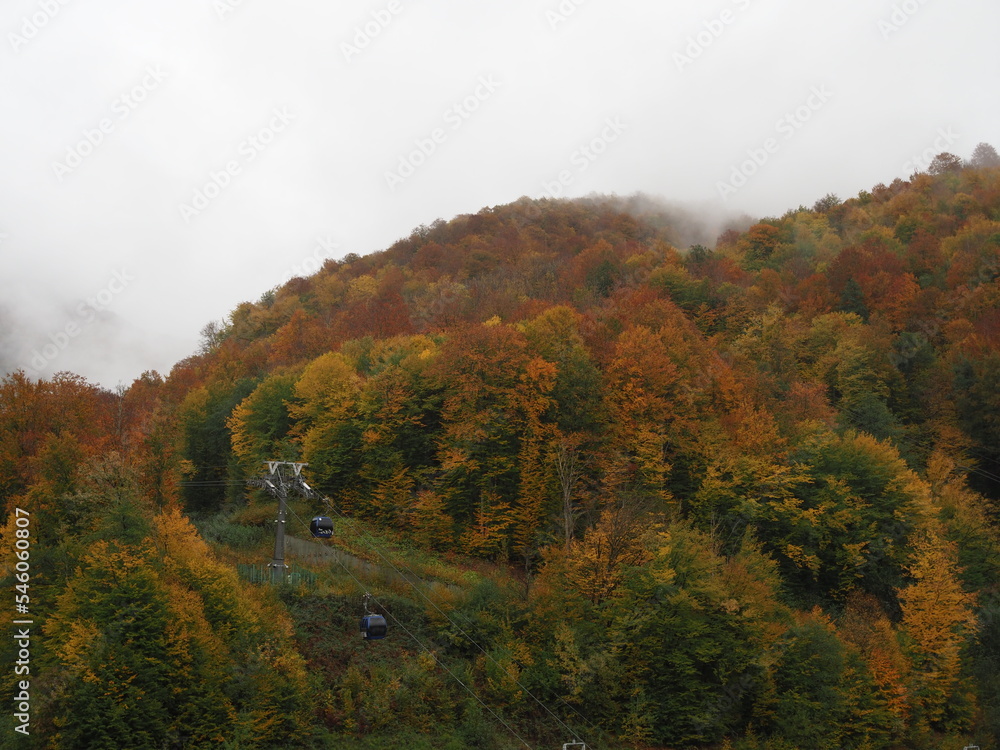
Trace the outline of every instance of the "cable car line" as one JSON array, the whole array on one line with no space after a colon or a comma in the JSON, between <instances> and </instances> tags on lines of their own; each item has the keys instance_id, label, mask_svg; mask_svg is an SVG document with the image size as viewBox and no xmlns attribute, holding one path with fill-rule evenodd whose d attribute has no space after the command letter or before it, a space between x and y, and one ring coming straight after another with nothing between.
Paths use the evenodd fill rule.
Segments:
<instances>
[{"instance_id":1,"label":"cable car line","mask_svg":"<svg viewBox=\"0 0 1000 750\"><path fill-rule=\"evenodd\" d=\"M959 449L962 453L970 453L992 463L998 463L997 457L989 454L975 446L965 446Z\"/></svg>"},{"instance_id":2,"label":"cable car line","mask_svg":"<svg viewBox=\"0 0 1000 750\"><path fill-rule=\"evenodd\" d=\"M968 467L961 464L956 463L955 467L962 469L982 475L1000 483L1000 476L979 468Z\"/></svg>"},{"instance_id":3,"label":"cable car line","mask_svg":"<svg viewBox=\"0 0 1000 750\"><path fill-rule=\"evenodd\" d=\"M500 716L487 704L482 700L478 694L464 682L427 646L384 607L382 607L389 619L412 639L422 650L427 652L435 661L444 670L459 684L513 736L529 750L535 749L525 740ZM378 604L377 598L368 593L365 586L342 560L335 558L347 574L369 598ZM304 528L309 528L293 509L289 509L290 514L295 517Z\"/></svg>"},{"instance_id":4,"label":"cable car line","mask_svg":"<svg viewBox=\"0 0 1000 750\"><path fill-rule=\"evenodd\" d=\"M195 480L193 481L180 481L175 484L179 486L202 487L223 487L237 485L244 485L246 482L238 481L210 480Z\"/></svg>"}]
</instances>

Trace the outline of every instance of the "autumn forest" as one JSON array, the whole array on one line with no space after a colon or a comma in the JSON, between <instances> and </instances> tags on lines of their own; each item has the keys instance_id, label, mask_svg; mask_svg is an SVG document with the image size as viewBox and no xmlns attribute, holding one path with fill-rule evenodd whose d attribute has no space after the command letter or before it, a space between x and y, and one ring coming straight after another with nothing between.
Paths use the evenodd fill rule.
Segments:
<instances>
[{"instance_id":1,"label":"autumn forest","mask_svg":"<svg viewBox=\"0 0 1000 750\"><path fill-rule=\"evenodd\" d=\"M641 196L519 201L420 227L382 252L330 261L312 277L292 279L205 328L201 348L164 375L152 371L111 392L68 372L40 381L17 371L0 379L0 474L4 597L31 596L30 734L5 710L0 748L557 748L576 739L592 749L863 750L1000 748L1000 156L984 143L967 160L941 153L926 171L843 200L832 194L780 216L733 222L712 240L698 240L683 212ZM302 474L329 502L290 497L287 583L263 584L257 574L273 553L276 502L248 481L265 475L267 460L308 463ZM365 643L357 632L365 592L390 624L387 639ZM6 704L19 692L18 643L7 637L0 651ZM30 541L30 589L18 589L17 539ZM311 540L307 522L316 515L333 517L333 538Z\"/></svg>"}]
</instances>

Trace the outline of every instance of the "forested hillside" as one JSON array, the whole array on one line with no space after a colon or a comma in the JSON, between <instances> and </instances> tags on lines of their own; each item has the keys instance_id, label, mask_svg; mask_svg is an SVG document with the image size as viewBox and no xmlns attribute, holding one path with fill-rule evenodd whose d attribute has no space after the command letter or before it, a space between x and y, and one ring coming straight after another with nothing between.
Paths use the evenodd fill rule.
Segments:
<instances>
[{"instance_id":1,"label":"forested hillside","mask_svg":"<svg viewBox=\"0 0 1000 750\"><path fill-rule=\"evenodd\" d=\"M5 501L6 589L14 598L18 509L31 514L32 735L25 739L7 720L0 746L68 748L559 747L575 733L593 748L854 749L1000 747L1000 158L981 145L970 164L944 153L922 174L725 231L716 242L685 246L693 228L646 199L522 200L422 227L381 253L329 262L311 278L295 278L205 329L202 349L164 376L151 372L112 394L68 373L43 382L15 373L0 381L0 491ZM333 543L381 569L390 564L445 583L432 594L383 576L314 565L310 585L256 586L237 575L237 563L268 561L274 501L245 485L269 459L308 462L307 478L341 513ZM385 641L362 644L356 629L362 585L399 624ZM297 501L300 517L329 513L320 505ZM14 668L4 670L5 690L18 692ZM2 664L16 663L17 645L6 643Z\"/></svg>"}]
</instances>

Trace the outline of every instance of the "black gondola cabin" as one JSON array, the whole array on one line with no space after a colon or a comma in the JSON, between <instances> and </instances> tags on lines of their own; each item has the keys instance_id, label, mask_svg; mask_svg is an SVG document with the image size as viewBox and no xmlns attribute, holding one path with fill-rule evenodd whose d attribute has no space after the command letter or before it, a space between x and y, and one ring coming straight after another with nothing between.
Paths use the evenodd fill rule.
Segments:
<instances>
[{"instance_id":1,"label":"black gondola cabin","mask_svg":"<svg viewBox=\"0 0 1000 750\"><path fill-rule=\"evenodd\" d=\"M328 538L332 537L334 527L332 519L328 517L319 516L312 519L310 526L311 533L314 537L323 538Z\"/></svg>"},{"instance_id":2,"label":"black gondola cabin","mask_svg":"<svg viewBox=\"0 0 1000 750\"><path fill-rule=\"evenodd\" d=\"M382 615L374 614L368 614L361 618L360 629L365 640L374 640L386 638L387 633L387 624L385 619Z\"/></svg>"}]
</instances>

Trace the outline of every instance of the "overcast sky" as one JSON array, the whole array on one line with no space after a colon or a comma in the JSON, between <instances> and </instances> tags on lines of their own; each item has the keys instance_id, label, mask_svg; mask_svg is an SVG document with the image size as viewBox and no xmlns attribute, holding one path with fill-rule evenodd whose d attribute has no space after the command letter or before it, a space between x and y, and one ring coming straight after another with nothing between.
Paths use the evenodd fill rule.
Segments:
<instances>
[{"instance_id":1,"label":"overcast sky","mask_svg":"<svg viewBox=\"0 0 1000 750\"><path fill-rule=\"evenodd\" d=\"M708 208L775 216L835 191L841 199L926 166L921 160L944 149L967 158L981 140L1000 146L999 48L1000 4L993 0L711 0L371 0L169 0L10 0L3 5L0 47L0 282L0 366L43 375L69 369L111 389L152 368L164 373L198 346L200 328L291 277L316 270L323 258L381 250L419 225L527 197L643 192Z\"/></svg>"}]
</instances>

